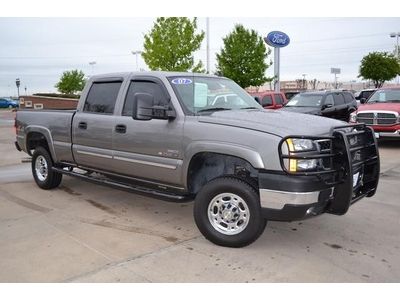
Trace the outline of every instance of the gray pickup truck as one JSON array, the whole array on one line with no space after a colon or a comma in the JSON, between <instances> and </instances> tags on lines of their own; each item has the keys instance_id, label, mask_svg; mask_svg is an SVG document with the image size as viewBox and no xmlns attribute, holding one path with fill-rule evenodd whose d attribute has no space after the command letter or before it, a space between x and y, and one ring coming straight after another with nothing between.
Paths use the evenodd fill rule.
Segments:
<instances>
[{"instance_id":1,"label":"gray pickup truck","mask_svg":"<svg viewBox=\"0 0 400 300\"><path fill-rule=\"evenodd\" d=\"M232 247L246 246L256 240L262 233L268 220L279 221L296 221L319 215L325 212L340 215L345 214L350 205L364 197L372 197L376 192L379 176L379 154L373 130L363 124L350 125L340 121L314 116L281 111L265 110L245 91L229 79L202 74L159 72L101 74L91 78L82 92L76 111L35 110L19 110L16 115L17 149L32 155L32 175L40 188L51 189L59 186L63 174L172 201L185 201L194 199L194 219L201 233L215 244Z\"/></svg>"}]
</instances>

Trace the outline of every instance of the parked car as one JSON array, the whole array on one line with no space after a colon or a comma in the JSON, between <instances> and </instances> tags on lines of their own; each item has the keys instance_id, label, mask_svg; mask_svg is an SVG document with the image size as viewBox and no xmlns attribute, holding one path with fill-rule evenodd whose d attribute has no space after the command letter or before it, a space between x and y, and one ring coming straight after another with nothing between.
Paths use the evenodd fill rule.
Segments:
<instances>
[{"instance_id":1,"label":"parked car","mask_svg":"<svg viewBox=\"0 0 400 300\"><path fill-rule=\"evenodd\" d=\"M250 93L264 108L269 109L278 109L283 107L287 102L287 100L284 93L271 91L266 91L264 92L258 92Z\"/></svg>"},{"instance_id":2,"label":"parked car","mask_svg":"<svg viewBox=\"0 0 400 300\"><path fill-rule=\"evenodd\" d=\"M18 103L15 101L3 98L0 98L0 108L16 108L18 107Z\"/></svg>"},{"instance_id":3,"label":"parked car","mask_svg":"<svg viewBox=\"0 0 400 300\"><path fill-rule=\"evenodd\" d=\"M355 97L356 101L357 99L357 104L360 105L361 103L366 101L376 90L377 89L365 89L358 92L356 92Z\"/></svg>"},{"instance_id":4,"label":"parked car","mask_svg":"<svg viewBox=\"0 0 400 300\"><path fill-rule=\"evenodd\" d=\"M200 231L207 239L221 246L240 247L250 244L263 233L267 220L282 221L296 221L327 213L344 215L351 205L364 197L372 197L377 189L379 174L379 156L373 131L363 124L350 125L337 120L262 108L251 96L231 80L211 75L167 72L140 72L99 75L89 79L80 98L77 109L73 111L38 110L18 110L16 116L16 148L32 155L32 174L37 185L43 189L53 189L60 185L63 175L68 175L97 183L179 202L194 199L194 219ZM235 96L233 101L218 103L209 98L222 92ZM357 150L358 156L352 155Z\"/></svg>"},{"instance_id":5,"label":"parked car","mask_svg":"<svg viewBox=\"0 0 400 300\"><path fill-rule=\"evenodd\" d=\"M350 122L355 123L364 123L374 129L377 138L389 138L400 139L400 88L382 88L377 90L370 96L368 100L363 100L363 103L358 108L357 112L351 114Z\"/></svg>"},{"instance_id":6,"label":"parked car","mask_svg":"<svg viewBox=\"0 0 400 300\"><path fill-rule=\"evenodd\" d=\"M349 122L350 114L358 109L355 98L350 92L342 91L323 91L319 92L307 92L301 93L293 97L282 109L286 111L310 114L322 116Z\"/></svg>"}]
</instances>

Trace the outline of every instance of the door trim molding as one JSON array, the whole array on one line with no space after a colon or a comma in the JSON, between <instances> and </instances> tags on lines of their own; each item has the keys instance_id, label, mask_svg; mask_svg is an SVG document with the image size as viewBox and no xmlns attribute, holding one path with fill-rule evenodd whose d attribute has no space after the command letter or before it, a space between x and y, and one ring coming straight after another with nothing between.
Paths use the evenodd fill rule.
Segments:
<instances>
[{"instance_id":1,"label":"door trim molding","mask_svg":"<svg viewBox=\"0 0 400 300\"><path fill-rule=\"evenodd\" d=\"M110 155L96 153L82 150L77 150L77 153L82 154L94 156L99 157L106 158L110 158L110 159L114 158Z\"/></svg>"},{"instance_id":2,"label":"door trim molding","mask_svg":"<svg viewBox=\"0 0 400 300\"><path fill-rule=\"evenodd\" d=\"M174 165L165 164L161 163L151 162L143 160L128 158L120 156L114 156L114 159L124 161L141 164L153 166L160 167L168 169L176 170L178 166Z\"/></svg>"}]
</instances>

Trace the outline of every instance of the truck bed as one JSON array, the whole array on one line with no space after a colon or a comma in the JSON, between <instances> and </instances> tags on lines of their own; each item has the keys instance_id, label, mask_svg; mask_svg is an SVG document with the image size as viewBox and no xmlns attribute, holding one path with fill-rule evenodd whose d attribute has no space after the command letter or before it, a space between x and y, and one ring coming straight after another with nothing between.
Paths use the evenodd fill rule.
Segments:
<instances>
[{"instance_id":1,"label":"truck bed","mask_svg":"<svg viewBox=\"0 0 400 300\"><path fill-rule=\"evenodd\" d=\"M53 154L56 154L59 160L73 161L72 157L71 148L72 139L71 134L71 123L76 110L57 110L53 109L49 110L30 110L27 109L23 110L18 110L16 114L16 119L17 141L21 149L27 152L26 139L30 132L34 131L43 133L46 137L50 139L53 146Z\"/></svg>"}]
</instances>

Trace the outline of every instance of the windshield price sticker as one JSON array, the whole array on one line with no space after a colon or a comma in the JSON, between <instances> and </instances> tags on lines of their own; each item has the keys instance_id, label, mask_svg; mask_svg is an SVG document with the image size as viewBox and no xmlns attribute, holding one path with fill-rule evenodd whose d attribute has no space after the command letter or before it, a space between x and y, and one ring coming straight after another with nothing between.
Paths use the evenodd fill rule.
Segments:
<instances>
[{"instance_id":1,"label":"windshield price sticker","mask_svg":"<svg viewBox=\"0 0 400 300\"><path fill-rule=\"evenodd\" d=\"M176 85L187 85L192 83L192 80L187 78L176 78L171 81L171 82Z\"/></svg>"}]
</instances>

